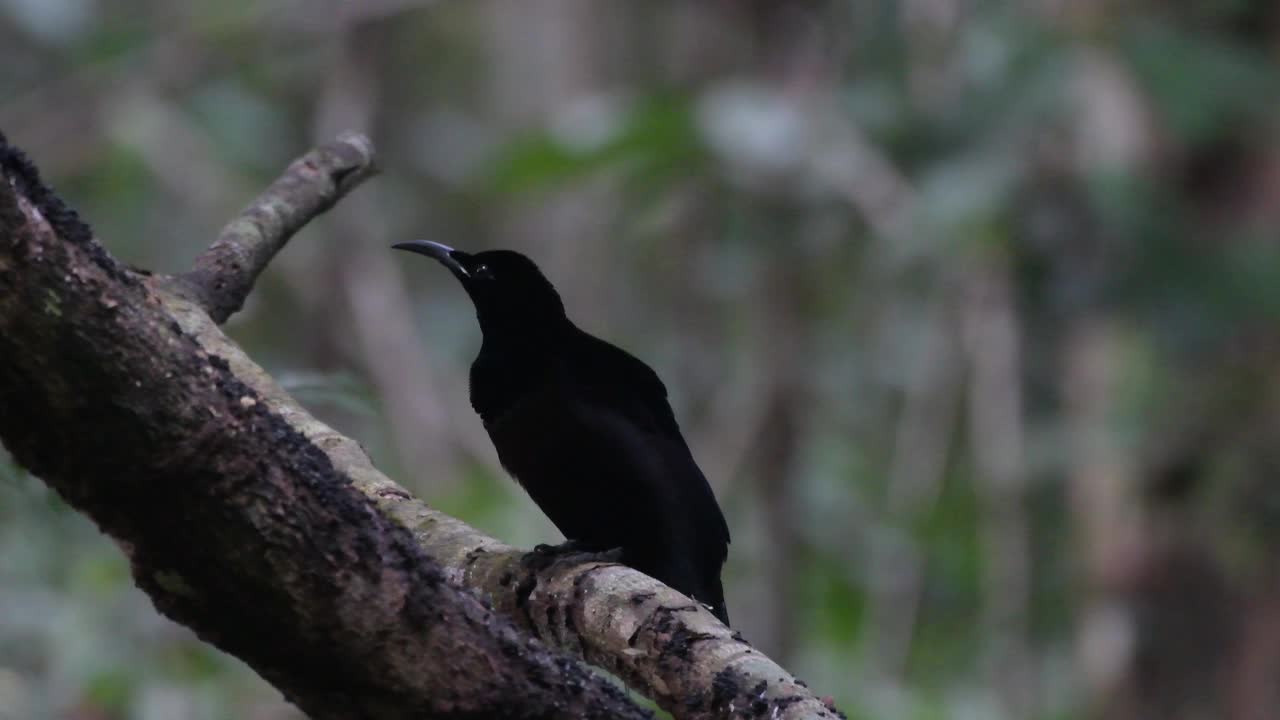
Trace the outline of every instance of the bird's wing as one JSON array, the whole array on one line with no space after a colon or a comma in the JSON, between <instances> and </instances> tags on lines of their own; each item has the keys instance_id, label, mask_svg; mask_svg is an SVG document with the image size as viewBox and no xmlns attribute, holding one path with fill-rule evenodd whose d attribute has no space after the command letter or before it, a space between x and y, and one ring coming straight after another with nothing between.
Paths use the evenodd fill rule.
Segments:
<instances>
[{"instance_id":1,"label":"bird's wing","mask_svg":"<svg viewBox=\"0 0 1280 720\"><path fill-rule=\"evenodd\" d=\"M603 340L580 331L581 342L575 343L578 350L575 372L579 386L602 413L619 415L621 419L650 433L661 441L656 445L669 447L674 455L680 457L677 466L687 473L684 491L692 494L686 497L697 505L714 510L710 529L721 544L716 562L723 561L725 548L730 539L728 528L709 485L695 461L682 434L668 399L667 390L658 375L647 364L623 350Z\"/></svg>"},{"instance_id":2,"label":"bird's wing","mask_svg":"<svg viewBox=\"0 0 1280 720\"><path fill-rule=\"evenodd\" d=\"M576 344L577 361L573 370L580 386L601 403L622 413L630 420L652 431L684 440L668 399L667 389L656 373L645 363L624 350L580 330Z\"/></svg>"}]
</instances>

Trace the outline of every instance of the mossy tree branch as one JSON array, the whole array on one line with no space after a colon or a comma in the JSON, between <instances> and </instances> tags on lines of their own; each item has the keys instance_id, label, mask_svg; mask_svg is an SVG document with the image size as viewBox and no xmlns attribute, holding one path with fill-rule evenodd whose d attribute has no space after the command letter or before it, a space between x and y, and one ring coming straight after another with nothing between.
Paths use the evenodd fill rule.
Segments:
<instances>
[{"instance_id":1,"label":"mossy tree branch","mask_svg":"<svg viewBox=\"0 0 1280 720\"><path fill-rule=\"evenodd\" d=\"M131 560L135 579L162 613L194 629L202 638L245 660L312 717L642 717L648 715L562 649L609 669L680 717L833 718L839 714L689 599L628 568L600 561L547 561L515 550L427 507L373 468L358 444L315 420L216 327L240 305L261 270L292 233L372 170L372 147L363 137L346 136L298 161L241 218L269 205L275 222L232 223L191 273L177 278L138 275L112 259L80 220L41 184L29 162L0 138L0 437L13 456L116 539Z\"/></svg>"}]
</instances>

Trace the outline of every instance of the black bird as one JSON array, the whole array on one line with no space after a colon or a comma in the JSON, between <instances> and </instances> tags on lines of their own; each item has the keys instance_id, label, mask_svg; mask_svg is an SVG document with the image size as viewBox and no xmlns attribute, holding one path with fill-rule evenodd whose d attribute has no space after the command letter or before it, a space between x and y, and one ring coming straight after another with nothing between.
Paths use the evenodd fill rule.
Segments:
<instances>
[{"instance_id":1,"label":"black bird","mask_svg":"<svg viewBox=\"0 0 1280 720\"><path fill-rule=\"evenodd\" d=\"M661 380L651 368L630 354L577 328L568 318L558 292L530 259L514 251L498 250L469 254L435 242L415 241L392 246L431 257L446 266L461 283L475 306L484 341L470 371L470 397L504 465L574 547L594 553L620 549L622 561L707 605L722 622L728 623L720 576L730 537L724 517L678 426Z\"/></svg>"}]
</instances>

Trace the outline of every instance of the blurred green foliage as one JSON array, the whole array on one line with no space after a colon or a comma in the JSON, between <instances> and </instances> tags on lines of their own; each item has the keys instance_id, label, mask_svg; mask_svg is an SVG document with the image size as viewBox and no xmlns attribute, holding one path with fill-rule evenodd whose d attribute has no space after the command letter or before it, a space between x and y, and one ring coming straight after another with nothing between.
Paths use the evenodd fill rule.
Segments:
<instances>
[{"instance_id":1,"label":"blurred green foliage","mask_svg":"<svg viewBox=\"0 0 1280 720\"><path fill-rule=\"evenodd\" d=\"M379 464L434 505L516 545L555 541L555 532L497 466L463 390L478 338L466 299L440 272L392 264L386 244L422 236L471 249L516 246L541 262L581 324L650 360L668 383L678 415L728 514L735 539L726 573L731 614L744 633L856 718L1077 717L1107 713L1109 698L1197 686L1156 673L1135 690L1120 673L1100 686L1085 644L1096 608L1127 607L1137 648L1153 633L1140 612L1153 607L1214 624L1160 589L1160 558L1190 547L1220 568L1224 594L1266 607L1280 519L1274 450L1280 248L1276 243L1280 149L1272 108L1280 85L1271 3L704 3L565 0L543 3L204 3L0 1L0 128L28 152L120 258L157 271L182 270L238 208L312 141L353 125L374 137L385 173L305 230L273 265L228 331L313 411L366 446ZM245 668L158 617L134 588L119 550L21 470L0 467L0 717L287 718L295 714ZM979 384L977 368L1001 347L987 333L1010 312L1014 350L997 383ZM1142 554L1106 545L1117 566L1095 567L1094 543L1111 542L1107 521L1138 525ZM1013 434L993 437L986 414L1011 387ZM1114 474L1113 508L1087 505L1098 464ZM1099 356L1101 401L1079 386L1077 363ZM992 480L1005 450L1014 456L1011 489Z\"/></svg>"}]
</instances>

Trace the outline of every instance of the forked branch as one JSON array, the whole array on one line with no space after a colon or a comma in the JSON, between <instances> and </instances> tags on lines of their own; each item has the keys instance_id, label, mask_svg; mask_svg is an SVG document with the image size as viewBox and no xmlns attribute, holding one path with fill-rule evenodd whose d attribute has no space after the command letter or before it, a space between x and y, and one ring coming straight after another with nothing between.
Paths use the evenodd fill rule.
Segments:
<instances>
[{"instance_id":1,"label":"forked branch","mask_svg":"<svg viewBox=\"0 0 1280 720\"><path fill-rule=\"evenodd\" d=\"M161 612L247 662L314 718L505 717L646 717L619 689L572 658L573 654L612 671L680 718L835 718L839 714L690 600L630 568L594 561L541 562L428 507L375 469L359 445L316 420L220 331L216 324L240 306L259 272L293 232L372 171L372 147L366 139L350 134L303 157L224 233L190 273L180 278L143 276L124 269L41 181L20 152L0 140L0 439L13 456L114 538L131 559L135 579Z\"/></svg>"}]
</instances>

